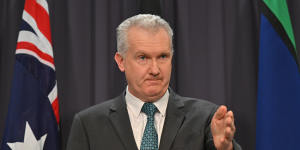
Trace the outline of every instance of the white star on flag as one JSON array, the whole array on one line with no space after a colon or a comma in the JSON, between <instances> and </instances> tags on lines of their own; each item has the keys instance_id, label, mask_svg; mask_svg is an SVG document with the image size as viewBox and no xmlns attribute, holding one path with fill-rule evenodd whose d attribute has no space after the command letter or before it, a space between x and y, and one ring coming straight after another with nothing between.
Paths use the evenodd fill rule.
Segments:
<instances>
[{"instance_id":1,"label":"white star on flag","mask_svg":"<svg viewBox=\"0 0 300 150\"><path fill-rule=\"evenodd\" d=\"M40 139L41 140L37 140L28 122L26 122L26 125L24 137L24 142L7 143L9 147L13 150L43 150L45 139L46 141L47 134L43 135Z\"/></svg>"}]
</instances>

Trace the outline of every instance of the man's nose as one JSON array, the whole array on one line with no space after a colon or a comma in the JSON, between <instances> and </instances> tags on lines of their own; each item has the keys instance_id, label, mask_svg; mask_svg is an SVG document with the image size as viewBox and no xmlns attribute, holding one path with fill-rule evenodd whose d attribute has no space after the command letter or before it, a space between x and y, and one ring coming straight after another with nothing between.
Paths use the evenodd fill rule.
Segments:
<instances>
[{"instance_id":1,"label":"man's nose","mask_svg":"<svg viewBox=\"0 0 300 150\"><path fill-rule=\"evenodd\" d=\"M150 74L154 76L156 76L160 74L160 70L159 65L157 62L157 60L153 60L150 62L152 62L150 66Z\"/></svg>"}]
</instances>

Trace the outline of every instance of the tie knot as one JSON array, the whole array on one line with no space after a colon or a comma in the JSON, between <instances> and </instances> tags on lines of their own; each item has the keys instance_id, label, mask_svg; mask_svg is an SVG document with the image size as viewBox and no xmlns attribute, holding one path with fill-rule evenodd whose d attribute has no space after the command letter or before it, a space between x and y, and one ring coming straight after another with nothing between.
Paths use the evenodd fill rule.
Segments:
<instances>
[{"instance_id":1,"label":"tie knot","mask_svg":"<svg viewBox=\"0 0 300 150\"><path fill-rule=\"evenodd\" d=\"M157 110L156 106L152 103L144 103L144 104L141 111L143 112L148 116L154 116L154 114Z\"/></svg>"}]
</instances>

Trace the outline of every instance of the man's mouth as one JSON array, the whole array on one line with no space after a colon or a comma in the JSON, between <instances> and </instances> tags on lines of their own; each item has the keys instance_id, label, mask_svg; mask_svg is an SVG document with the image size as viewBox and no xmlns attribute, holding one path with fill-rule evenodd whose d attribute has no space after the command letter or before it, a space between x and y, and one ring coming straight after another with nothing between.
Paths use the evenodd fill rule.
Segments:
<instances>
[{"instance_id":1,"label":"man's mouth","mask_svg":"<svg viewBox=\"0 0 300 150\"><path fill-rule=\"evenodd\" d=\"M159 79L148 79L145 81L151 84L156 84L162 81Z\"/></svg>"}]
</instances>

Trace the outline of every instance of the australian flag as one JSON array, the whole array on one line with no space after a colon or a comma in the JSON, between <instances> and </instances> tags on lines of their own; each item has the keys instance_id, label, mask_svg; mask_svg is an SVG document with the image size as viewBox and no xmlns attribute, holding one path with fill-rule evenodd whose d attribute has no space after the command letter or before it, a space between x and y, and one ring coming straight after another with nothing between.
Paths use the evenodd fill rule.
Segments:
<instances>
[{"instance_id":1,"label":"australian flag","mask_svg":"<svg viewBox=\"0 0 300 150\"><path fill-rule=\"evenodd\" d=\"M57 84L55 76L55 69L53 55L50 27L48 4L46 0L25 0L24 10L22 16L22 22L20 27L16 49L14 72L11 94L11 98L8 110L4 135L2 141L1 150L60 150L59 133L59 115L57 91Z\"/></svg>"}]
</instances>

